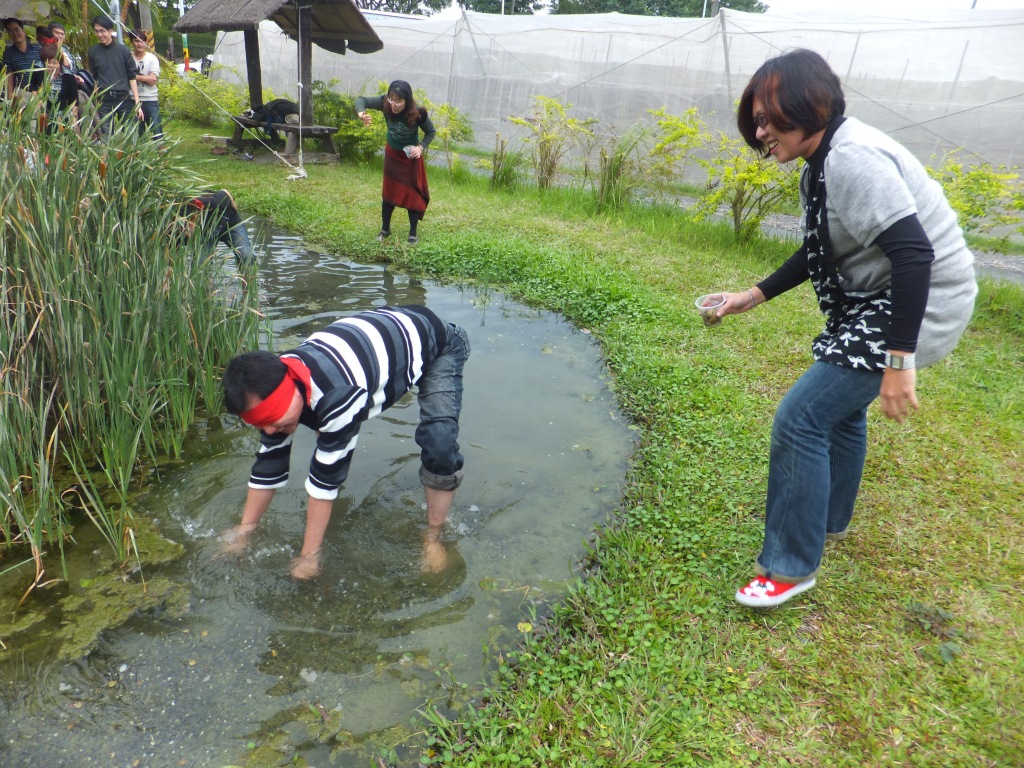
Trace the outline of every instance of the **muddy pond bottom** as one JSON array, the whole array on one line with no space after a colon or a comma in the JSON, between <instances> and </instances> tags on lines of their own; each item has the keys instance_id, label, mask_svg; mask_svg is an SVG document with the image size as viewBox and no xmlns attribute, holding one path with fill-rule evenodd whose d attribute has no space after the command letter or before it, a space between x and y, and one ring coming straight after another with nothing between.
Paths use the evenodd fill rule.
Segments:
<instances>
[{"instance_id":1,"label":"muddy pond bottom","mask_svg":"<svg viewBox=\"0 0 1024 768\"><path fill-rule=\"evenodd\" d=\"M438 285L376 265L360 264L308 250L300 240L257 221L262 307L274 329L274 349L285 350L338 317L387 304L423 304L468 331L473 351L466 368L460 441L467 465L443 535L449 562L440 574L424 574L419 567L425 511L414 432L419 412L413 396L363 426L348 480L333 508L318 577L306 584L288 578L289 561L301 549L306 501L303 483L316 436L303 427L296 435L290 485L279 492L241 558L215 559L217 533L238 522L257 440L255 431L231 417L214 417L195 426L182 460L165 467L134 504L138 514L156 518L164 535L185 546L185 557L144 575L169 578L187 588L187 610L135 617L130 623L104 633L100 649L74 664L57 666L40 657L5 663L0 695L0 763L4 766L212 766L280 764L366 766L379 755L405 765L413 762L419 745L410 720L427 701L443 707L478 692L496 667L576 574L586 539L616 509L633 444L632 433L617 411L598 349L589 336L552 314L532 309L485 290ZM69 558L88 557L103 545L84 532Z\"/></svg>"}]
</instances>

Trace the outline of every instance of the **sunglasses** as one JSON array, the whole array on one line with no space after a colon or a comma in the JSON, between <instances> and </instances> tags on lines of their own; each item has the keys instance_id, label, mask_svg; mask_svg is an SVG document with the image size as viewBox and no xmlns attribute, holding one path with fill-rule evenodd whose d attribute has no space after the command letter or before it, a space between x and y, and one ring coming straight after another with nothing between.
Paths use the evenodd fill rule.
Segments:
<instances>
[{"instance_id":1,"label":"sunglasses","mask_svg":"<svg viewBox=\"0 0 1024 768\"><path fill-rule=\"evenodd\" d=\"M761 129L766 129L769 122L769 118L762 113L759 113L753 117L753 122L755 126Z\"/></svg>"}]
</instances>

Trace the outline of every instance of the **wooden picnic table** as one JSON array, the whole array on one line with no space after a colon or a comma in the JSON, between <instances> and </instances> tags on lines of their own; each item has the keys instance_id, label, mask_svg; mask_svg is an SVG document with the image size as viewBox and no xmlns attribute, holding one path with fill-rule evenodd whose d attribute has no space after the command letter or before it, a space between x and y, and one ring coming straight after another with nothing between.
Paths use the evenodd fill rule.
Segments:
<instances>
[{"instance_id":1,"label":"wooden picnic table","mask_svg":"<svg viewBox=\"0 0 1024 768\"><path fill-rule=\"evenodd\" d=\"M280 122L274 122L269 124L271 129L284 133L286 137L286 142L284 154L297 154L300 139L313 138L320 140L325 152L336 155L338 154L333 141L333 135L339 131L337 127L317 125L302 125ZM231 117L235 124L234 134L228 143L241 145L245 129L262 129L267 127L267 122L257 120L243 116Z\"/></svg>"}]
</instances>

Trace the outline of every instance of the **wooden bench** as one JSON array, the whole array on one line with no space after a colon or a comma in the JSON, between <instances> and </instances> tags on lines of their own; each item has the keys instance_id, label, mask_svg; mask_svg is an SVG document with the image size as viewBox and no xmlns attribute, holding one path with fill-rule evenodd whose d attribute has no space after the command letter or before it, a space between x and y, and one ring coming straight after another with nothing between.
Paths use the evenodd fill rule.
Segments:
<instances>
[{"instance_id":1,"label":"wooden bench","mask_svg":"<svg viewBox=\"0 0 1024 768\"><path fill-rule=\"evenodd\" d=\"M335 155L338 154L333 141L333 135L339 131L338 127L311 125L300 126L296 124L275 122L270 124L271 128L286 134L286 143L284 154L297 154L300 139L311 138L319 139L325 152ZM236 144L241 144L245 129L264 129L268 124L264 121L259 121L245 116L231 117L235 124L234 133L229 143Z\"/></svg>"}]
</instances>

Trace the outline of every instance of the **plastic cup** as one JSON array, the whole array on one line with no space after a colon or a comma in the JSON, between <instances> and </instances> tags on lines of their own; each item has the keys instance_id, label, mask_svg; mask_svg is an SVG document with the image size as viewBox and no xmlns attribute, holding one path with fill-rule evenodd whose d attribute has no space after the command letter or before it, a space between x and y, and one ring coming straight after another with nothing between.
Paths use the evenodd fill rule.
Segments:
<instances>
[{"instance_id":1,"label":"plastic cup","mask_svg":"<svg viewBox=\"0 0 1024 768\"><path fill-rule=\"evenodd\" d=\"M699 312L704 323L705 327L712 327L721 323L721 318L716 314L718 309L724 305L726 300L723 294L707 294L697 299L695 305Z\"/></svg>"},{"instance_id":2,"label":"plastic cup","mask_svg":"<svg viewBox=\"0 0 1024 768\"><path fill-rule=\"evenodd\" d=\"M415 145L404 146L403 150L408 158L412 158L413 157L412 153L415 148Z\"/></svg>"}]
</instances>

